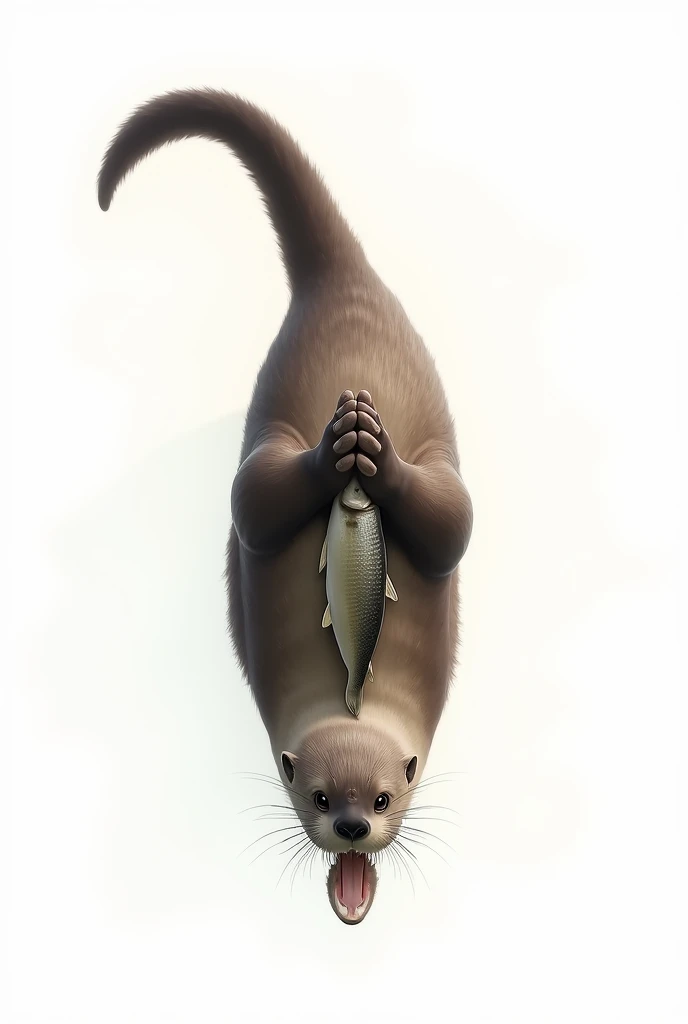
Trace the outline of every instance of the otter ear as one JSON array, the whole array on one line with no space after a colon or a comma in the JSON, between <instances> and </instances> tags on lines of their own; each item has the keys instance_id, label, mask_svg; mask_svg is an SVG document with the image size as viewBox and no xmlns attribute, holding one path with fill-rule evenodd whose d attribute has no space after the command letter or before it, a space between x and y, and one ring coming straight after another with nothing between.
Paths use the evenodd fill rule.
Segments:
<instances>
[{"instance_id":1,"label":"otter ear","mask_svg":"<svg viewBox=\"0 0 688 1024\"><path fill-rule=\"evenodd\" d=\"M299 759L293 754L289 752L283 752L281 758L282 766L289 783L293 783L295 772L295 766Z\"/></svg>"},{"instance_id":2,"label":"otter ear","mask_svg":"<svg viewBox=\"0 0 688 1024\"><path fill-rule=\"evenodd\" d=\"M417 765L417 756L414 755L408 762L405 769L405 773L407 781L410 785L416 773Z\"/></svg>"}]
</instances>

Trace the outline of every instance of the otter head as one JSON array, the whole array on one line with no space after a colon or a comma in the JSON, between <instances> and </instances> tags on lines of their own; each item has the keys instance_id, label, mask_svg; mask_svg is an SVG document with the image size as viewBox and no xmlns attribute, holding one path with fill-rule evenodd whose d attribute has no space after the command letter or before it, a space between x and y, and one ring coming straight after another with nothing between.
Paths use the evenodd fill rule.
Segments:
<instances>
[{"instance_id":1,"label":"otter head","mask_svg":"<svg viewBox=\"0 0 688 1024\"><path fill-rule=\"evenodd\" d=\"M339 919L348 924L360 924L372 904L377 882L373 858L396 838L411 796L411 784L416 774L418 757L403 750L394 738L378 728L353 720L321 725L309 732L296 752L284 751L281 756L281 769L295 809L308 836L314 844L331 855L333 861L327 885L330 902Z\"/></svg>"}]
</instances>

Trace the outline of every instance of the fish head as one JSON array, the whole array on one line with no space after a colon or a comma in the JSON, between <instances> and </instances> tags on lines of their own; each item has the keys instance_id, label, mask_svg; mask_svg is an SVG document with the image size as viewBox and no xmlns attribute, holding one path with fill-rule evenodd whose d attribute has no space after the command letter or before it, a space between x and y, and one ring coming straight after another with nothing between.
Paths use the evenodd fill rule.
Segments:
<instances>
[{"instance_id":1,"label":"fish head","mask_svg":"<svg viewBox=\"0 0 688 1024\"><path fill-rule=\"evenodd\" d=\"M340 494L339 500L341 505L346 509L357 511L363 511L373 507L373 502L364 490L357 476L354 475L348 485Z\"/></svg>"},{"instance_id":2,"label":"fish head","mask_svg":"<svg viewBox=\"0 0 688 1024\"><path fill-rule=\"evenodd\" d=\"M411 798L418 760L416 756L403 750L396 738L380 729L354 719L338 720L334 723L322 723L309 732L297 753L283 752L281 766L293 804L305 831L313 844L329 854L330 865L327 886L330 902L339 919L348 924L360 923L371 908L377 884L376 859L386 847L396 839Z\"/></svg>"}]
</instances>

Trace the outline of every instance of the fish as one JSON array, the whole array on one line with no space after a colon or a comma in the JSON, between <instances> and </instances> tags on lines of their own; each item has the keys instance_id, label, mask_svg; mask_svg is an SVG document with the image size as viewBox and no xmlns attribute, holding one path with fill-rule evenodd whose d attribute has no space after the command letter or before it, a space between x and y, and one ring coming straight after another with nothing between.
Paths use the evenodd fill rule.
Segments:
<instances>
[{"instance_id":1,"label":"fish","mask_svg":"<svg viewBox=\"0 0 688 1024\"><path fill-rule=\"evenodd\" d=\"M327 566L326 581L327 604L322 620L323 629L331 626L348 674L345 698L347 706L352 715L358 717L362 705L363 689L366 682L374 682L372 660L382 628L386 598L397 601L398 595L387 573L387 555L379 508L365 492L358 477L354 475L348 485L334 500L320 557L319 573Z\"/></svg>"}]
</instances>

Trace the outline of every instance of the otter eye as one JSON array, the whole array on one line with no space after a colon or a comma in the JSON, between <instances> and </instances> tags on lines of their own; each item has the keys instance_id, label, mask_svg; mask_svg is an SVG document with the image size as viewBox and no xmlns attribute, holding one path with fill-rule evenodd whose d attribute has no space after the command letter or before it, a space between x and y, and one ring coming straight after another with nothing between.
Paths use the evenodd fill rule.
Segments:
<instances>
[{"instance_id":1,"label":"otter eye","mask_svg":"<svg viewBox=\"0 0 688 1024\"><path fill-rule=\"evenodd\" d=\"M317 791L314 796L314 802L317 808L321 811L325 812L329 810L329 802L327 796L321 791Z\"/></svg>"},{"instance_id":2,"label":"otter eye","mask_svg":"<svg viewBox=\"0 0 688 1024\"><path fill-rule=\"evenodd\" d=\"M389 804L389 796L383 793L378 796L375 801L374 805L374 809L378 814L386 810Z\"/></svg>"}]
</instances>

